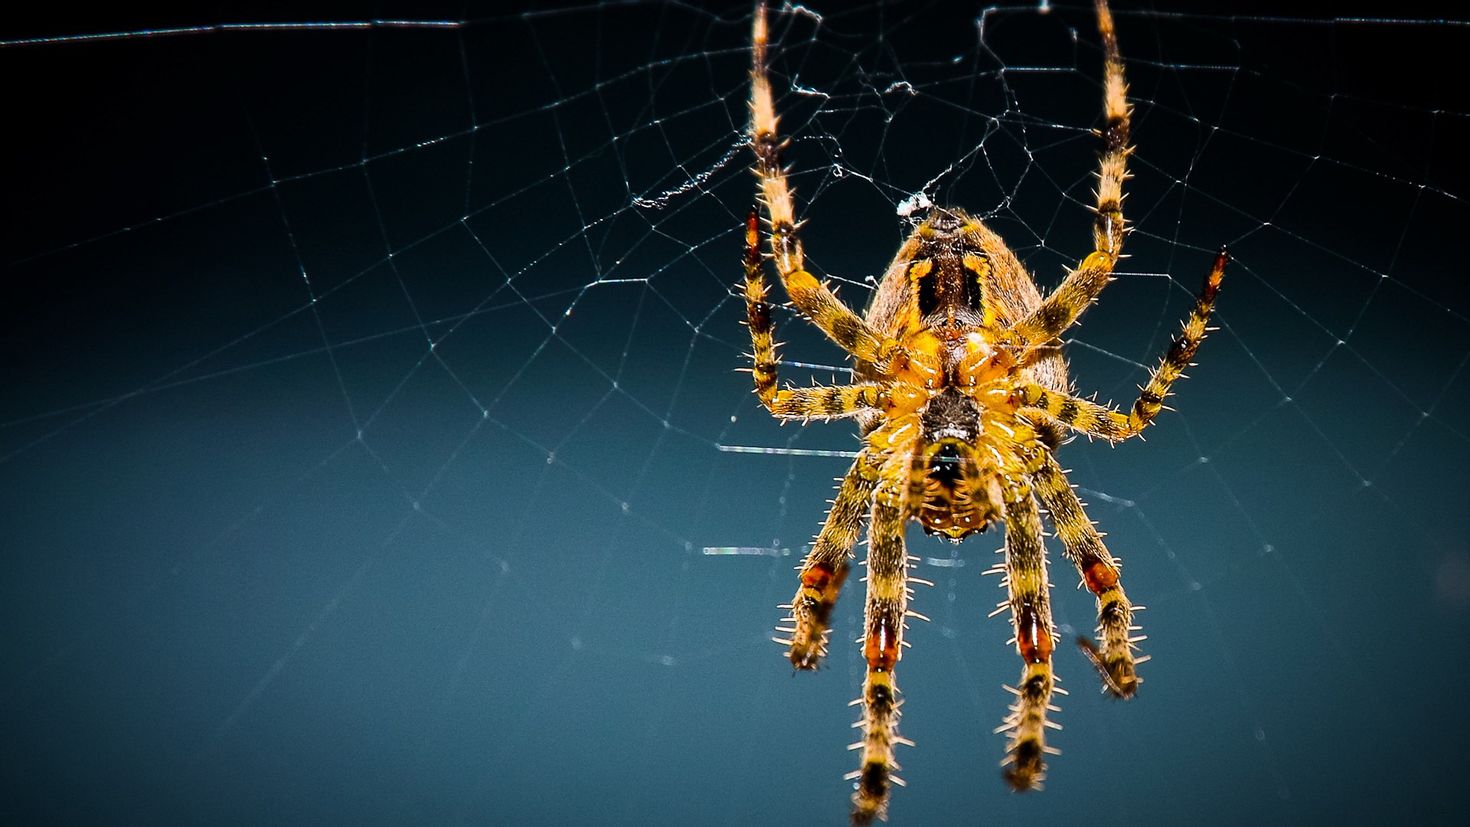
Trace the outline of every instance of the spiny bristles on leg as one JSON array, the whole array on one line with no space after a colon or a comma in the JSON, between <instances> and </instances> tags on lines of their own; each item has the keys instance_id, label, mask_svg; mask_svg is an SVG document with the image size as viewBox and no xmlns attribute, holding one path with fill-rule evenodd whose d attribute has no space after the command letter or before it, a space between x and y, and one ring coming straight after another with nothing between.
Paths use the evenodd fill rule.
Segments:
<instances>
[{"instance_id":1,"label":"spiny bristles on leg","mask_svg":"<svg viewBox=\"0 0 1470 827\"><path fill-rule=\"evenodd\" d=\"M896 472L908 462L900 460L884 468L885 488L877 493L872 511L868 559L868 584L863 651L867 666L863 695L862 754L853 798L852 823L864 825L885 817L895 764L893 748L900 741L897 731L899 711L895 670L901 656L906 605L907 556L902 539L906 513L902 506L901 481ZM902 457L912 450L911 444L896 456Z\"/></svg>"},{"instance_id":2,"label":"spiny bristles on leg","mask_svg":"<svg viewBox=\"0 0 1470 827\"><path fill-rule=\"evenodd\" d=\"M1010 731L1003 776L1012 789L1021 792L1039 788L1045 777L1045 767L1043 756L1050 751L1045 742L1045 729L1051 725L1046 718L1047 710L1054 708L1050 703L1053 685L1050 663L1033 663L1026 666L1016 698L1000 731Z\"/></svg>"},{"instance_id":3,"label":"spiny bristles on leg","mask_svg":"<svg viewBox=\"0 0 1470 827\"><path fill-rule=\"evenodd\" d=\"M1174 381L1185 377L1184 370L1193 364L1193 359L1201 343L1208 333L1210 320L1228 260L1228 253L1222 248L1215 258L1190 314L1173 340L1169 349L1151 375L1147 384L1142 390L1129 415L1131 427L1136 431L1147 425L1160 411Z\"/></svg>"},{"instance_id":4,"label":"spiny bristles on leg","mask_svg":"<svg viewBox=\"0 0 1470 827\"><path fill-rule=\"evenodd\" d=\"M796 670L816 670L826 653L830 618L850 568L848 558L857 538L876 478L876 467L865 452L857 457L843 479L824 523L800 569L800 584L792 601L791 618L793 629L787 644L787 655Z\"/></svg>"},{"instance_id":5,"label":"spiny bristles on leg","mask_svg":"<svg viewBox=\"0 0 1470 827\"><path fill-rule=\"evenodd\" d=\"M1058 536L1063 543L1065 555L1075 566L1083 581L1096 598L1098 610L1098 643L1078 641L1084 652L1098 669L1107 690L1119 698L1130 698L1138 688L1133 638L1133 609L1123 589L1117 560L1110 554L1055 458L1048 454L1043 458L1043 466L1032 475L1036 495L1050 514Z\"/></svg>"},{"instance_id":6,"label":"spiny bristles on leg","mask_svg":"<svg viewBox=\"0 0 1470 827\"><path fill-rule=\"evenodd\" d=\"M1008 499L1005 505L1006 531L1005 544L1008 600L1014 636L1012 640L1023 663L1021 682L1002 729L1010 731L1004 777L1013 790L1022 791L1037 788L1044 776L1046 714L1049 707L1054 682L1051 663L1054 646L1052 621L1048 598L1049 586L1038 504L1029 493Z\"/></svg>"},{"instance_id":7,"label":"spiny bristles on leg","mask_svg":"<svg viewBox=\"0 0 1470 827\"><path fill-rule=\"evenodd\" d=\"M770 409L777 392L778 372L771 308L767 298L766 284L762 276L762 260L757 215L753 208L747 216L744 236L744 292L747 314L746 321L752 341L751 357L754 388L763 405Z\"/></svg>"},{"instance_id":8,"label":"spiny bristles on leg","mask_svg":"<svg viewBox=\"0 0 1470 827\"><path fill-rule=\"evenodd\" d=\"M816 670L826 655L829 632L828 623L848 570L845 561L834 570L821 559L810 559L801 576L802 583L794 599L791 617L792 626L789 638L783 642L787 647L787 657L796 670ZM831 538L840 543L841 537Z\"/></svg>"},{"instance_id":9,"label":"spiny bristles on leg","mask_svg":"<svg viewBox=\"0 0 1470 827\"><path fill-rule=\"evenodd\" d=\"M848 776L856 782L851 820L854 825L868 824L875 820L885 820L891 781L895 781L892 771L898 768L893 751L897 744L910 742L898 735L899 703L892 672L869 670L862 699L863 715L857 724L863 728L863 739L857 744L862 750L861 768Z\"/></svg>"}]
</instances>

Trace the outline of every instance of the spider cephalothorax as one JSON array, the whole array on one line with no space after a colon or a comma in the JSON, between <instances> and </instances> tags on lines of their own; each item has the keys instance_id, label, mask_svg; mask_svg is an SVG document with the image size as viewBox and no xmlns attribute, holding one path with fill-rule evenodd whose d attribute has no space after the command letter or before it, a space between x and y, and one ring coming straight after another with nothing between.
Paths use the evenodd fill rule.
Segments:
<instances>
[{"instance_id":1,"label":"spider cephalothorax","mask_svg":"<svg viewBox=\"0 0 1470 827\"><path fill-rule=\"evenodd\" d=\"M1065 552L1098 605L1098 641L1078 640L1112 694L1127 699L1137 690L1133 610L1121 586L1118 568L1053 455L1069 432L1117 441L1137 435L1151 422L1207 332L1206 327L1227 260L1223 250L1216 258L1193 310L1128 414L1073 395L1058 341L1110 281L1126 235L1121 190L1127 175L1129 116L1122 64L1106 0L1095 0L1104 58L1104 123L1092 250L1045 299L1028 272L996 232L959 209L933 209L914 229L891 262L864 317L855 314L805 268L766 66L767 16L763 3L755 9L752 43L750 138L769 230L770 257L795 308L855 360L853 385L780 389L757 211L746 220L744 283L756 394L774 415L788 419L856 417L865 438L804 564L782 643L797 669L815 669L827 650L828 621L850 567L850 555L866 516L868 538L861 766L855 773L854 823L885 816L898 736L898 698L894 673L901 654L910 593L904 529L909 519L955 542L998 522L1005 530L1004 588L1023 671L1004 731L1009 732L1005 777L1017 791L1038 787L1044 776L1045 730L1054 684L1051 660L1055 645L1040 516L1045 509Z\"/></svg>"}]
</instances>

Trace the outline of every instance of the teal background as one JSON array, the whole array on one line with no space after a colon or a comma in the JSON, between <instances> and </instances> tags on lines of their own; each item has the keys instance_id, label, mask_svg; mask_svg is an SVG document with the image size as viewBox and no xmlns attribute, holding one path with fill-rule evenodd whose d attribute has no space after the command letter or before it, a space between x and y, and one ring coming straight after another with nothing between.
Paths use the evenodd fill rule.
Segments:
<instances>
[{"instance_id":1,"label":"teal background","mask_svg":"<svg viewBox=\"0 0 1470 827\"><path fill-rule=\"evenodd\" d=\"M859 659L860 583L848 586L827 670L793 676L769 636L844 459L855 443L847 423L780 427L760 412L743 375L738 229L754 193L739 135L745 117L747 6L569 4L522 9L386 5L364 8L228 6L7 22L0 64L7 83L0 424L0 801L14 823L843 824ZM1467 98L1455 67L1470 42L1464 23L1339 22L1277 4L1145 8L1119 2L1117 24L1136 104L1127 268L1068 345L1078 388L1124 404L1167 343L1221 242L1233 251L1215 333L1147 443L1068 445L1061 454L1124 569L1153 658L1135 702L1110 703L1072 646L1056 658L1066 688L1046 792L1016 797L999 780L999 724L1019 669L986 567L1001 539L989 533L957 547L910 533L925 579L900 676L908 738L892 824L1461 823L1470 615L1465 266ZM959 4L923 3L775 15L773 69L811 261L859 305L906 232L895 206L915 190L986 216L1049 288L1087 250L1100 58L1086 7L990 9ZM368 19L458 20L456 27L237 31L24 45L17 39L222 21ZM840 354L784 309L776 319L791 382L842 381ZM1059 566L1054 599L1064 641L1092 627L1092 602ZM1362 5L1336 14L1437 19L1436 7Z\"/></svg>"}]
</instances>

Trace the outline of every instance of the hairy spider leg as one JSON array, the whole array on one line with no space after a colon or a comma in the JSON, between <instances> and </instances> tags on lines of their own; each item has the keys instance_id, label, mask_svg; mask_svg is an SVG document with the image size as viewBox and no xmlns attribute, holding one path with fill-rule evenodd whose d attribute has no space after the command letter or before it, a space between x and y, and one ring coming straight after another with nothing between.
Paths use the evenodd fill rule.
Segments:
<instances>
[{"instance_id":1,"label":"hairy spider leg","mask_svg":"<svg viewBox=\"0 0 1470 827\"><path fill-rule=\"evenodd\" d=\"M1136 675L1136 665L1145 658L1135 660L1134 651L1142 636L1130 637L1138 628L1132 624L1134 610L1122 588L1117 560L1111 556L1056 459L1047 453L1040 468L1032 475L1038 497L1050 516L1067 558L1073 563L1087 588L1095 595L1098 609L1098 646L1082 637L1077 641L1100 672L1106 690L1117 697L1126 699L1134 695L1141 680Z\"/></svg>"},{"instance_id":2,"label":"hairy spider leg","mask_svg":"<svg viewBox=\"0 0 1470 827\"><path fill-rule=\"evenodd\" d=\"M1130 107L1126 100L1127 87L1112 18L1105 0L1096 0L1096 11L1104 52L1104 104L1105 124L1101 134L1104 147L1101 155L1093 231L1095 248L1035 310L1010 329L1030 351L1043 346L1074 324L1078 317L1098 296L1109 281L1120 255L1127 229L1122 209L1123 183L1128 177L1127 160L1133 149L1128 145L1130 126Z\"/></svg>"},{"instance_id":3,"label":"hairy spider leg","mask_svg":"<svg viewBox=\"0 0 1470 827\"><path fill-rule=\"evenodd\" d=\"M788 656L795 669L815 670L826 653L830 617L849 571L851 552L854 546L878 476L879 466L867 451L859 454L843 479L824 523L800 569L800 585L791 605L791 615L784 621L793 624L788 628L777 628L791 637L776 641L788 647Z\"/></svg>"},{"instance_id":4,"label":"hairy spider leg","mask_svg":"<svg viewBox=\"0 0 1470 827\"><path fill-rule=\"evenodd\" d=\"M756 159L756 173L760 181L761 200L765 207L770 226L770 246L775 266L786 290L796 308L835 343L857 359L874 365L883 373L899 349L893 338L883 337L837 298L828 286L805 270L803 249L794 218L793 195L780 159L782 147L767 70L767 14L764 2L757 4L752 35L751 103L750 140Z\"/></svg>"},{"instance_id":5,"label":"hairy spider leg","mask_svg":"<svg viewBox=\"0 0 1470 827\"><path fill-rule=\"evenodd\" d=\"M1183 371L1194 364L1192 360L1210 329L1208 325L1228 259L1226 251L1222 249L1217 256L1188 318L1153 372L1127 415L1106 406L1030 383L1016 389L1016 401L1026 413L1040 412L1083 434L1117 441L1138 435L1148 426L1161 410L1173 382L1184 377Z\"/></svg>"},{"instance_id":6,"label":"hairy spider leg","mask_svg":"<svg viewBox=\"0 0 1470 827\"><path fill-rule=\"evenodd\" d=\"M891 784L903 784L893 773L899 768L894 758L895 744L910 744L897 733L900 704L895 674L901 652L909 592L907 580L909 562L904 541L904 529L913 506L908 500L914 476L925 473L917 440L910 440L883 464L880 484L873 499L867 560L867 589L863 653L868 665L861 698L863 739L853 746L862 748L860 768L847 777L856 782L851 819L854 824L866 824L885 818Z\"/></svg>"},{"instance_id":7,"label":"hairy spider leg","mask_svg":"<svg viewBox=\"0 0 1470 827\"><path fill-rule=\"evenodd\" d=\"M765 407L777 417L795 419L823 418L827 419L848 416L877 407L884 399L883 388L870 382L853 385L778 389L779 371L770 305L766 298L766 284L762 274L762 258L759 247L758 216L753 209L748 216L745 229L744 284L748 326L752 343L752 375L757 396Z\"/></svg>"},{"instance_id":8,"label":"hairy spider leg","mask_svg":"<svg viewBox=\"0 0 1470 827\"><path fill-rule=\"evenodd\" d=\"M1052 751L1045 743L1045 729L1053 725L1046 719L1054 686L1052 656L1055 646L1049 596L1049 586L1040 519L1036 503L1029 490L1012 491L1005 505L1005 579L1016 647L1023 664L1020 682L1015 691L1016 698L1000 730L1009 733L1004 777L1013 790L1024 791L1040 787L1045 772L1044 755Z\"/></svg>"}]
</instances>

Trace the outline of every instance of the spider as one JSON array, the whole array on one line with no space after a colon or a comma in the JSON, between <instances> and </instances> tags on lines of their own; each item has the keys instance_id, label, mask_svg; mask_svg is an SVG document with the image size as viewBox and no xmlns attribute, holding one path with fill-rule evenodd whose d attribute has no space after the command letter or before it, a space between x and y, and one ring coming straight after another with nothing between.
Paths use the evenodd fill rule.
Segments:
<instances>
[{"instance_id":1,"label":"spider","mask_svg":"<svg viewBox=\"0 0 1470 827\"><path fill-rule=\"evenodd\" d=\"M926 532L957 542L994 524L1004 524L1004 585L1009 596L995 612L1009 611L1023 672L1001 732L1009 732L1003 776L1017 792L1039 787L1045 773L1047 715L1055 688L1052 661L1057 635L1052 619L1040 512L1045 509L1068 558L1098 606L1097 643L1079 637L1078 644L1101 675L1104 692L1130 699L1138 688L1134 610L1121 585L1118 560L1108 552L1054 455L1069 432L1116 441L1139 435L1152 421L1204 338L1228 256L1220 250L1190 314L1128 414L1073 395L1058 341L1111 280L1126 234L1121 188L1128 175L1130 110L1114 26L1106 0L1095 0L1104 59L1104 123L1093 229L1094 248L1045 299L1020 261L993 230L958 208L932 208L903 243L881 281L865 316L859 317L804 267L804 261L767 70L767 11L758 1L753 20L749 139L769 230L769 255L796 310L855 360L853 385L778 388L778 362L763 267L760 217L754 208L745 222L744 288L756 395L780 419L857 418L863 441L804 563L781 643L796 670L815 670L826 653L828 626L865 513L869 519L863 654L867 667L861 698L861 762L846 779L854 782L852 821L858 825L885 818L890 786L904 783L895 775L894 745L911 744L897 733L900 701L895 675L911 610L905 525L916 519Z\"/></svg>"}]
</instances>

